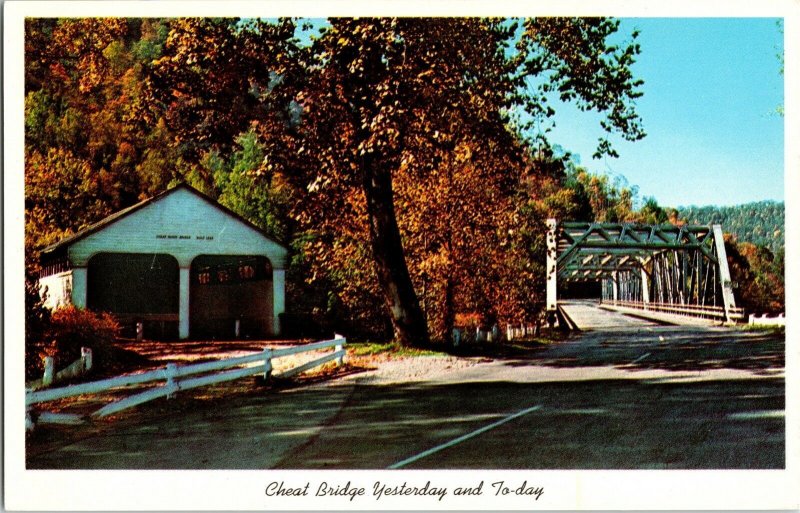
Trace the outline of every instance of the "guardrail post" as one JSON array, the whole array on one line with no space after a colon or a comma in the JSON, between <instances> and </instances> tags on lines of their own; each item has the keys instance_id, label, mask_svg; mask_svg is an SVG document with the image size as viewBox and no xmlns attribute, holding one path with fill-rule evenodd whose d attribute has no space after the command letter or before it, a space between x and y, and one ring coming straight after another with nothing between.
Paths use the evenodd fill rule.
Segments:
<instances>
[{"instance_id":1,"label":"guardrail post","mask_svg":"<svg viewBox=\"0 0 800 513\"><path fill-rule=\"evenodd\" d=\"M337 344L335 347L335 351L338 352L343 350L345 341L346 339L342 335L335 333L334 336L335 339L340 339L342 340L342 344ZM345 356L341 355L336 360L337 365L342 366L344 362L344 357Z\"/></svg>"},{"instance_id":2,"label":"guardrail post","mask_svg":"<svg viewBox=\"0 0 800 513\"><path fill-rule=\"evenodd\" d=\"M84 371L89 372L93 365L93 356L92 349L87 347L81 347L81 356L83 360L84 364Z\"/></svg>"},{"instance_id":3,"label":"guardrail post","mask_svg":"<svg viewBox=\"0 0 800 513\"><path fill-rule=\"evenodd\" d=\"M53 382L55 372L54 367L55 363L54 358L50 356L46 356L44 360L44 371L42 379L42 386L46 387L50 386Z\"/></svg>"},{"instance_id":4,"label":"guardrail post","mask_svg":"<svg viewBox=\"0 0 800 513\"><path fill-rule=\"evenodd\" d=\"M32 413L32 409L31 405L26 405L25 420L26 431L33 431L35 426L33 419Z\"/></svg>"},{"instance_id":5,"label":"guardrail post","mask_svg":"<svg viewBox=\"0 0 800 513\"><path fill-rule=\"evenodd\" d=\"M264 349L264 372L263 377L265 382L270 380L273 368L271 361L272 353L271 349L268 347Z\"/></svg>"},{"instance_id":6,"label":"guardrail post","mask_svg":"<svg viewBox=\"0 0 800 513\"><path fill-rule=\"evenodd\" d=\"M167 363L165 371L166 381L165 386L171 388L175 387L175 382L174 377L178 366L174 363ZM170 399L174 397L174 393L170 392L167 396L167 399Z\"/></svg>"}]
</instances>

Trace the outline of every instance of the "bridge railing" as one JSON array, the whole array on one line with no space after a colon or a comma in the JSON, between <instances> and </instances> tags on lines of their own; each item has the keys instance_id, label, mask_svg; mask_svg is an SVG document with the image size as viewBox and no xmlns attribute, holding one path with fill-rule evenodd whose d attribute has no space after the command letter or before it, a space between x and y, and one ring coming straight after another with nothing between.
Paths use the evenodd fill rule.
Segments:
<instances>
[{"instance_id":1,"label":"bridge railing","mask_svg":"<svg viewBox=\"0 0 800 513\"><path fill-rule=\"evenodd\" d=\"M726 315L724 307L720 306L681 304L660 303L654 302L645 303L637 301L609 300L603 300L602 304L671 314L714 319L726 320ZM740 321L744 319L744 310L741 308L731 308L730 312L730 316L732 320Z\"/></svg>"}]
</instances>

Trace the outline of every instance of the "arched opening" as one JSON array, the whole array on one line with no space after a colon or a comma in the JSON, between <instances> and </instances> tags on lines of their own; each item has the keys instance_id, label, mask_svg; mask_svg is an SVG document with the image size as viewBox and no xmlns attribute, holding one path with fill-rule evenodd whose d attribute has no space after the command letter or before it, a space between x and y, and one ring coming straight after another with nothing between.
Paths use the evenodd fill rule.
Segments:
<instances>
[{"instance_id":1,"label":"arched opening","mask_svg":"<svg viewBox=\"0 0 800 513\"><path fill-rule=\"evenodd\" d=\"M190 290L190 333L192 338L220 339L233 338L255 338L271 335L273 322L273 280L272 265L266 257L254 255L199 255L193 261L191 267Z\"/></svg>"},{"instance_id":2,"label":"arched opening","mask_svg":"<svg viewBox=\"0 0 800 513\"><path fill-rule=\"evenodd\" d=\"M147 336L163 338L175 338L177 334L179 294L178 287L179 279L178 262L173 256L165 254L123 253L100 253L93 256L88 263L87 288L87 307L92 310L109 312L117 316L124 328L124 335L135 335L135 324L143 321Z\"/></svg>"}]
</instances>

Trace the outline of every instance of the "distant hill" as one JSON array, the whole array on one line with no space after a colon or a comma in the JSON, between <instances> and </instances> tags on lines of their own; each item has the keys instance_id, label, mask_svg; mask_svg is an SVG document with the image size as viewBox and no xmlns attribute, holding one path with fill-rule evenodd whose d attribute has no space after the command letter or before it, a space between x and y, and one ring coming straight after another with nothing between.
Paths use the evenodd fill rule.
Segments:
<instances>
[{"instance_id":1,"label":"distant hill","mask_svg":"<svg viewBox=\"0 0 800 513\"><path fill-rule=\"evenodd\" d=\"M750 242L754 244L767 247L775 254L782 252L785 245L785 227L784 223L785 207L783 202L767 200L729 207L707 206L700 207L694 206L676 208L680 218L691 224L721 224L724 231L734 234L740 242Z\"/></svg>"}]
</instances>

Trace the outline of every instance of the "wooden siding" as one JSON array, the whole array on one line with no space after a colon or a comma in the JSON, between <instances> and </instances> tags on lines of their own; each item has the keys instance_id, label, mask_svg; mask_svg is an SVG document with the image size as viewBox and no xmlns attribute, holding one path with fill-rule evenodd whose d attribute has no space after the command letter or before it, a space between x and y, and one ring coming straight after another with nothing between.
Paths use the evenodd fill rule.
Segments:
<instances>
[{"instance_id":1,"label":"wooden siding","mask_svg":"<svg viewBox=\"0 0 800 513\"><path fill-rule=\"evenodd\" d=\"M76 242L69 247L69 258L73 266L85 266L93 255L100 252L165 253L173 255L179 262L180 267L188 267L196 255L262 255L267 257L275 269L284 269L287 250L258 231L218 208L212 203L185 189L179 189L138 210L117 220L102 229Z\"/></svg>"},{"instance_id":2,"label":"wooden siding","mask_svg":"<svg viewBox=\"0 0 800 513\"><path fill-rule=\"evenodd\" d=\"M51 309L55 309L72 303L72 271L67 271L39 278L40 291L44 293L46 288L45 306Z\"/></svg>"}]
</instances>

